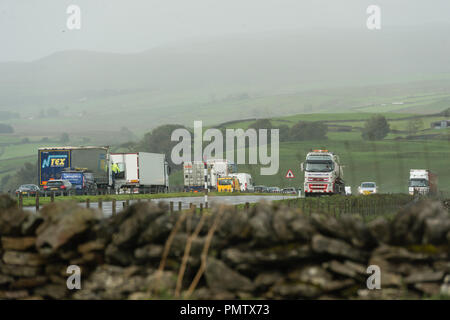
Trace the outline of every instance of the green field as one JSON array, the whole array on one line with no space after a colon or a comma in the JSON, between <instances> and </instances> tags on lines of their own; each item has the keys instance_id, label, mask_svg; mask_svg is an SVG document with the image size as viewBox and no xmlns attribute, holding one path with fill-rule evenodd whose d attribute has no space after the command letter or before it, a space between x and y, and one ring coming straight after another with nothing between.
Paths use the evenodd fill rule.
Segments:
<instances>
[{"instance_id":1,"label":"green field","mask_svg":"<svg viewBox=\"0 0 450 320\"><path fill-rule=\"evenodd\" d=\"M416 116L415 114L395 113L369 113L363 112L347 113L323 113L303 114L299 114L283 117L269 117L273 126L286 125L290 127L299 121L323 121L330 124L349 125L356 126L357 124L361 125L366 120L376 114L381 114L391 121L401 121L405 118ZM225 126L228 128L249 128L247 127L255 121L253 120L244 120L246 121L234 122Z\"/></svg>"},{"instance_id":2,"label":"green field","mask_svg":"<svg viewBox=\"0 0 450 320\"><path fill-rule=\"evenodd\" d=\"M361 107L355 108L356 111L363 112L405 112L422 114L427 113L435 113L440 111L446 108L450 105L450 95L446 94L428 94L422 96L404 97L400 97L394 102L378 104L365 107Z\"/></svg>"},{"instance_id":3,"label":"green field","mask_svg":"<svg viewBox=\"0 0 450 320\"><path fill-rule=\"evenodd\" d=\"M292 126L298 121L325 121L329 126L328 139L323 141L312 141L284 142L280 144L280 167L277 176L259 176L259 166L240 166L239 171L251 173L257 185L261 185L285 187L290 186L301 187L303 183L303 176L299 170L300 164L304 160L308 150L319 148L325 148L338 154L344 166L345 181L355 190L362 181L375 181L379 186L381 192L393 193L406 192L409 169L429 168L439 175L439 186L442 191L450 191L450 171L448 167L448 160L450 156L450 143L448 139L450 132L450 128L443 130L430 129L430 122L446 119L442 117L424 115L420 117L424 126L415 134L423 138L408 138L407 126L409 120L417 115L405 113L382 113L388 119L392 129L399 130L399 133L390 133L385 140L375 142L363 141L361 137L361 129L364 125L364 121L375 114L360 112L358 113L335 113L299 114L287 117L276 117L271 119L272 126L285 125ZM38 142L43 136L29 137L31 143L19 143L24 137L17 135L0 135L0 178L17 170L26 162L34 163L37 159L37 148L45 146L59 145L55 142L44 144ZM178 171L173 173L169 181L172 186L179 186L183 184L182 173ZM246 129L253 121L234 122L224 127ZM283 178L290 168L297 178L290 180ZM339 126L349 126L352 131L338 131ZM92 143L101 144L101 139Z\"/></svg>"},{"instance_id":4,"label":"green field","mask_svg":"<svg viewBox=\"0 0 450 320\"><path fill-rule=\"evenodd\" d=\"M351 113L356 113L361 120L364 113L397 113L399 118L413 114L428 114L440 111L450 106L450 74L443 73L439 75L395 78L360 83L356 80L337 84L323 82L272 86L234 85L218 88L208 86L196 89L182 89L173 91L159 90L133 89L129 88L103 94L96 94L84 99L70 95L64 102L58 100L38 103L32 101L20 106L20 118L0 122L11 124L19 135L32 137L36 135L54 137L68 130L71 135L108 139L108 133L116 135L122 126L126 127L139 136L161 124L174 123L192 126L193 121L201 119L205 125L213 125L221 122L264 117L293 120L301 118L300 114L337 114L333 119L353 120ZM40 112L54 108L59 113L49 116L40 116ZM48 94L56 94L60 97L63 93L50 90ZM29 95L38 94L30 89ZM314 115L310 115L307 119L314 120Z\"/></svg>"},{"instance_id":5,"label":"green field","mask_svg":"<svg viewBox=\"0 0 450 320\"><path fill-rule=\"evenodd\" d=\"M37 151L39 147L44 147L52 145L34 142L29 143L22 143L5 145L0 147L0 178L8 174L12 174L21 167L27 162L34 164L37 160Z\"/></svg>"}]
</instances>

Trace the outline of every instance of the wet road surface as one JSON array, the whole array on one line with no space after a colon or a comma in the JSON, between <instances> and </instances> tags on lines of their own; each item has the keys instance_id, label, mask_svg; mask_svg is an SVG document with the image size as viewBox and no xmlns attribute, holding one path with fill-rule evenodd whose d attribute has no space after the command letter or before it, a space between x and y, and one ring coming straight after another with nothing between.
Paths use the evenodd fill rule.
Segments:
<instances>
[{"instance_id":1,"label":"wet road surface","mask_svg":"<svg viewBox=\"0 0 450 320\"><path fill-rule=\"evenodd\" d=\"M245 204L246 202L253 203L261 201L269 201L295 198L295 196L277 195L267 195L262 196L256 195L251 195L247 196L243 195L244 196L208 196L208 204L210 207L216 204L224 203L231 205ZM147 199L141 199L140 202L147 202L158 203L160 202L169 204L170 202L174 202L174 211L177 211L179 207L179 202L181 202L181 210L189 209L191 203L199 208L201 203L205 206L205 201L204 197L175 197L173 198ZM112 215L112 201L102 202L102 210L106 218ZM123 208L126 202L127 201L116 201L116 212L120 212ZM94 202L90 202L90 208L98 208L98 203ZM35 207L24 207L25 210L35 211ZM130 200L130 205L139 201L137 200ZM86 207L86 203L79 203L80 206Z\"/></svg>"}]
</instances>

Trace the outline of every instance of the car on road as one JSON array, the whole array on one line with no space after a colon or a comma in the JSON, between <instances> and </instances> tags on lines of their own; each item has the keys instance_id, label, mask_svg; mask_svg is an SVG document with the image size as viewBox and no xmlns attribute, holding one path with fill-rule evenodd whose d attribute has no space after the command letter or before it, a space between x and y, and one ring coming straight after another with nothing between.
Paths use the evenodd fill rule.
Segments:
<instances>
[{"instance_id":1,"label":"car on road","mask_svg":"<svg viewBox=\"0 0 450 320\"><path fill-rule=\"evenodd\" d=\"M297 194L298 191L294 188L292 187L288 187L290 188L283 188L281 192L281 193L286 194Z\"/></svg>"},{"instance_id":2,"label":"car on road","mask_svg":"<svg viewBox=\"0 0 450 320\"><path fill-rule=\"evenodd\" d=\"M268 192L267 189L267 187L262 185L258 185L260 186L255 186L254 188L254 192L257 193L263 193Z\"/></svg>"},{"instance_id":3,"label":"car on road","mask_svg":"<svg viewBox=\"0 0 450 320\"><path fill-rule=\"evenodd\" d=\"M55 192L55 194L59 194L68 195L70 192L75 190L75 189L71 182L67 180L49 180L45 186L44 187L44 192Z\"/></svg>"},{"instance_id":4,"label":"car on road","mask_svg":"<svg viewBox=\"0 0 450 320\"><path fill-rule=\"evenodd\" d=\"M362 195L377 194L378 192L378 188L375 182L363 182L358 188L358 193Z\"/></svg>"},{"instance_id":5,"label":"car on road","mask_svg":"<svg viewBox=\"0 0 450 320\"><path fill-rule=\"evenodd\" d=\"M40 193L40 189L37 185L31 184L24 184L26 185L22 185L15 191L16 195L23 194L21 195L35 196Z\"/></svg>"},{"instance_id":6,"label":"car on road","mask_svg":"<svg viewBox=\"0 0 450 320\"><path fill-rule=\"evenodd\" d=\"M273 193L281 193L281 189L278 187L269 187L268 190L268 192Z\"/></svg>"}]
</instances>

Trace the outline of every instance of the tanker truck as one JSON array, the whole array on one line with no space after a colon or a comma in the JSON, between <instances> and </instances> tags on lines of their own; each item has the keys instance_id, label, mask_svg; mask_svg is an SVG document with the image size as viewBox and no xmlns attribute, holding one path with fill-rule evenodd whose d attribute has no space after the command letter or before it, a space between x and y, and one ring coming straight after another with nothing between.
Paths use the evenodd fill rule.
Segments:
<instances>
[{"instance_id":1,"label":"tanker truck","mask_svg":"<svg viewBox=\"0 0 450 320\"><path fill-rule=\"evenodd\" d=\"M345 183L343 179L343 167L340 163L339 156L327 150L314 150L307 154L305 162L301 164L301 170L304 171L304 191L305 197L314 196L340 194L345 195Z\"/></svg>"}]
</instances>

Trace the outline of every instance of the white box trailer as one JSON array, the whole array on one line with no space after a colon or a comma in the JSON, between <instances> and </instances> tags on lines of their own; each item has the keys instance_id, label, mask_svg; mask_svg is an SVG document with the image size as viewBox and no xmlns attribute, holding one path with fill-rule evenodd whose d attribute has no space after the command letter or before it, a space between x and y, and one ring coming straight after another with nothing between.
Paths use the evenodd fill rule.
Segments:
<instances>
[{"instance_id":1,"label":"white box trailer","mask_svg":"<svg viewBox=\"0 0 450 320\"><path fill-rule=\"evenodd\" d=\"M164 154L161 154L142 152L136 153L112 153L110 157L111 159L111 165L116 164L119 168L119 173L113 176L114 189L118 190L123 190L130 189L144 193L155 193L168 192L170 168Z\"/></svg>"}]
</instances>

